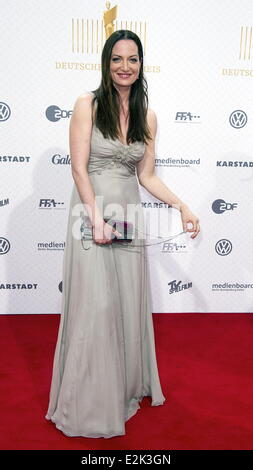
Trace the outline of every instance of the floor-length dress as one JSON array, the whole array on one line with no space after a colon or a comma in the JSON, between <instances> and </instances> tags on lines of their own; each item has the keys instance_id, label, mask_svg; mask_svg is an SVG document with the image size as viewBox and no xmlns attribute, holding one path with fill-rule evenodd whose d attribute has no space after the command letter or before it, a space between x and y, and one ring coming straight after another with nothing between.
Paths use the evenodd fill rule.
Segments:
<instances>
[{"instance_id":1,"label":"floor-length dress","mask_svg":"<svg viewBox=\"0 0 253 470\"><path fill-rule=\"evenodd\" d=\"M80 227L83 220L83 208L76 185L74 182L71 196L64 254L61 318L54 358L49 404L46 418L55 423L56 427L68 436L99 437L108 438L125 434L125 422L136 413L144 396L151 396L151 406L162 405L165 400L161 387L157 365L151 303L150 281L144 239L144 221L136 172L136 164L143 158L145 145L139 141L126 146L120 140L106 139L94 123L92 131L88 171L99 204L99 196L102 203L100 210L103 215L113 216L112 207L117 209L117 219L130 219L128 208L138 206L136 227L139 231L132 243L117 242L104 245L98 244L91 240L81 241L80 236Z\"/></svg>"}]
</instances>

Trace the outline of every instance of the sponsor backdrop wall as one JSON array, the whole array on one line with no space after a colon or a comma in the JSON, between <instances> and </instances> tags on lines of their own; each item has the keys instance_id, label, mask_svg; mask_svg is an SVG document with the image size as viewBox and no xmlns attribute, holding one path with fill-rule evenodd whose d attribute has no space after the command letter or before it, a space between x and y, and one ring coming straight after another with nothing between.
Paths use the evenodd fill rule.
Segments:
<instances>
[{"instance_id":1,"label":"sponsor backdrop wall","mask_svg":"<svg viewBox=\"0 0 253 470\"><path fill-rule=\"evenodd\" d=\"M69 122L76 98L84 92L95 89L100 83L100 57L105 38L103 18L110 29L108 16L112 15L115 29L128 28L140 35L144 48L144 69L149 88L150 107L155 110L158 121L156 148L156 173L200 218L201 234L193 241L188 232L168 241L147 248L152 290L153 312L251 312L253 287L253 252L252 248L253 116L252 88L253 80L253 40L252 33L253 3L249 0L161 0L157 2L128 0L114 2L78 0L11 1L7 3L1 0L1 29L0 152L0 314L60 313L62 264L69 204L72 185L68 137ZM170 217L169 235L177 234L182 230L179 212L160 202L140 186L144 212L148 211L154 221L159 210L163 218Z\"/></svg>"}]
</instances>

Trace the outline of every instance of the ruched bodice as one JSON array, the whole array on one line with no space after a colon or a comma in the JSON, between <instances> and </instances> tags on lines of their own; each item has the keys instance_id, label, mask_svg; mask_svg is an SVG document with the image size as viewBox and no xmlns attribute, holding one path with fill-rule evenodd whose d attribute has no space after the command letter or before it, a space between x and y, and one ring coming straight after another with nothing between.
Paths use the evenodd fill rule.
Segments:
<instances>
[{"instance_id":1,"label":"ruched bodice","mask_svg":"<svg viewBox=\"0 0 253 470\"><path fill-rule=\"evenodd\" d=\"M100 175L104 168L114 170L123 166L128 170L130 174L135 174L136 165L144 157L145 145L143 142L135 142L128 145L123 144L119 139L114 140L110 138L105 140L102 133L94 123L92 131L90 153L88 168L89 173L97 172Z\"/></svg>"},{"instance_id":2,"label":"ruched bodice","mask_svg":"<svg viewBox=\"0 0 253 470\"><path fill-rule=\"evenodd\" d=\"M90 144L90 152L88 164L88 173L90 176L94 191L97 197L97 204L102 215L110 217L113 213L119 219L132 221L133 213L133 206L141 203L138 185L138 181L136 168L138 163L143 159L145 150L145 143L139 141L125 145L118 139L105 138L94 122L93 126ZM139 225L141 229L142 214L139 214Z\"/></svg>"}]
</instances>

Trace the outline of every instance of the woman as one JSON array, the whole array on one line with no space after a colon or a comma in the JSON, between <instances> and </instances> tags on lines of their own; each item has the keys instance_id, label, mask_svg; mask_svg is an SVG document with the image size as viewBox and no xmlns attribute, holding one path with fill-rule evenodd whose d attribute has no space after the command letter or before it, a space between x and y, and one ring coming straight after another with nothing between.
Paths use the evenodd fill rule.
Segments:
<instances>
[{"instance_id":1,"label":"woman","mask_svg":"<svg viewBox=\"0 0 253 470\"><path fill-rule=\"evenodd\" d=\"M101 437L107 438L125 434L125 422L136 413L143 396L152 396L152 406L162 405L165 400L160 383L157 365L152 317L149 274L145 253L145 230L142 211L137 211L139 236L134 231L132 242L125 242L119 229L103 219L107 217L129 222L131 218L127 209L141 205L138 182L157 198L174 206L180 210L184 231L193 231L192 238L196 237L200 229L198 219L180 199L154 174L154 150L156 130L156 115L148 106L147 86L143 73L143 50L139 36L128 30L115 31L107 40L102 51L102 79L99 88L92 92L84 93L77 98L70 124L70 142L71 166L74 183L71 197L63 269L63 294L60 326L55 354L49 406L46 418L52 420L58 429L68 436ZM85 219L85 227L91 226L91 239L81 239L80 232ZM192 230L187 227L187 222L192 222Z\"/></svg>"}]
</instances>

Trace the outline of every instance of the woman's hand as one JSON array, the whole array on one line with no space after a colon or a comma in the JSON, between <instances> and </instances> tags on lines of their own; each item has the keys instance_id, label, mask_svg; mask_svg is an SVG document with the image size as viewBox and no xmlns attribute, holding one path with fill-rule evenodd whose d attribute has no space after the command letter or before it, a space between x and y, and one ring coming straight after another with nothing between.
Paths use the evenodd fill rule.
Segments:
<instances>
[{"instance_id":1,"label":"woman's hand","mask_svg":"<svg viewBox=\"0 0 253 470\"><path fill-rule=\"evenodd\" d=\"M93 226L92 231L93 239L96 243L101 244L111 244L112 242L112 235L114 235L118 237L122 237L121 233L119 232L115 229L109 224L104 222L105 221L101 221Z\"/></svg>"},{"instance_id":2,"label":"woman's hand","mask_svg":"<svg viewBox=\"0 0 253 470\"><path fill-rule=\"evenodd\" d=\"M198 234L200 230L199 220L190 210L186 205L182 205L180 210L181 214L183 229L186 232L194 232L191 236L192 239L196 237ZM191 223L193 227L189 228L187 227L187 223Z\"/></svg>"}]
</instances>

